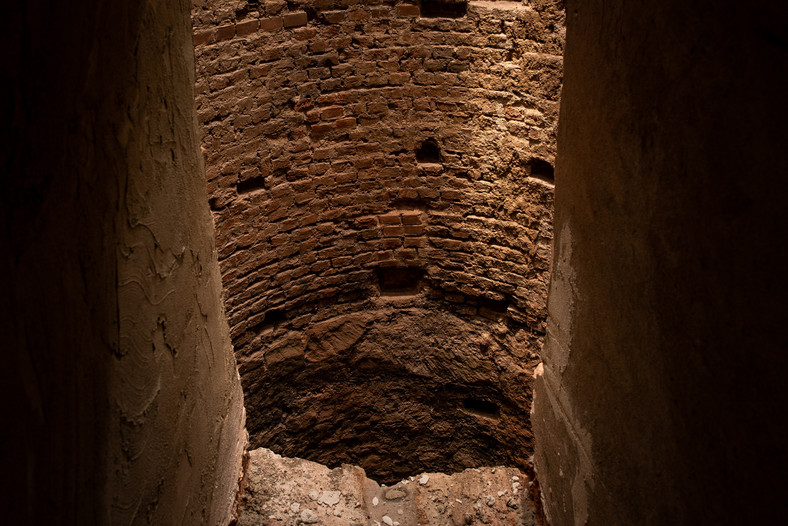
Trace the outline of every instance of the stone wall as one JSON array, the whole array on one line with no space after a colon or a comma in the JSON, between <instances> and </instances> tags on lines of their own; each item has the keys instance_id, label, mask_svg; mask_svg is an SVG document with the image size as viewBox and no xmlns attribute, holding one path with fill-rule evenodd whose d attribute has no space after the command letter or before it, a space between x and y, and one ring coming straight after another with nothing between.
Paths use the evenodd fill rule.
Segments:
<instances>
[{"instance_id":1,"label":"stone wall","mask_svg":"<svg viewBox=\"0 0 788 526\"><path fill-rule=\"evenodd\" d=\"M331 464L341 461L361 462L373 476L388 476L420 458L423 468L448 469L473 465L481 451L492 451L490 461L524 461L532 447L528 421L530 372L537 361L544 329L546 286L551 244L552 174L561 68L563 14L555 2L477 2L449 6L450 17L422 17L417 3L335 0L311 2L195 1L193 11L197 72L196 97L230 325L246 392L252 443Z\"/></svg>"}]
</instances>

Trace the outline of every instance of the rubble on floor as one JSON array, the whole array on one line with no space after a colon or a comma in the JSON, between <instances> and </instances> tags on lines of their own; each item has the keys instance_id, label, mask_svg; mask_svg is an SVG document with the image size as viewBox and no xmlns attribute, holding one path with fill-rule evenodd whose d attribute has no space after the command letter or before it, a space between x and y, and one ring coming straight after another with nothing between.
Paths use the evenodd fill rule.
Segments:
<instances>
[{"instance_id":1,"label":"rubble on floor","mask_svg":"<svg viewBox=\"0 0 788 526\"><path fill-rule=\"evenodd\" d=\"M264 448L250 451L237 526L284 526L308 524L331 526L405 526L433 525L444 526L475 525L508 526L533 526L534 519L528 498L529 478L517 468L501 467L472 468L456 474L426 473L405 479L393 486L380 485L366 476L362 467L347 465L333 469L307 460L282 457Z\"/></svg>"}]
</instances>

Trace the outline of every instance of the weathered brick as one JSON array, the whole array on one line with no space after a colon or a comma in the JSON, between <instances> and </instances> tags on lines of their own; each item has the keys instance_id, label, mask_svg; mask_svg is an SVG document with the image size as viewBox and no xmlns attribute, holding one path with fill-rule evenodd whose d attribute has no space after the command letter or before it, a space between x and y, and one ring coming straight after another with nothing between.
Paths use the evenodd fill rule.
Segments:
<instances>
[{"instance_id":1,"label":"weathered brick","mask_svg":"<svg viewBox=\"0 0 788 526\"><path fill-rule=\"evenodd\" d=\"M335 123L337 129L346 129L355 127L357 123L356 118L352 117L348 117L346 118L338 119Z\"/></svg>"},{"instance_id":2,"label":"weathered brick","mask_svg":"<svg viewBox=\"0 0 788 526\"><path fill-rule=\"evenodd\" d=\"M531 154L553 161L555 120L560 86L560 63L507 55L515 37L523 48L558 54L549 38L529 42L507 13L502 34L500 18L477 8L464 19L421 19L416 1L319 0L313 4L318 23L310 23L304 12L288 13L285 0L260 2L261 21L243 20L214 44L217 26L226 27L235 11L223 9L220 23L195 22L197 113L203 128L207 184L217 230L216 239L231 325L239 357L276 343L246 332L248 322L257 323L273 307L293 315L278 332L310 330L320 301L340 313L377 286L375 266L412 266L424 269L429 286L421 292L430 301L451 303L451 313L477 317L479 305L500 315L479 299L495 292L516 298L525 313L516 321L536 328L543 320L545 286L549 257L551 188L527 184L525 166L510 162L514 151L527 160ZM264 178L270 189L239 197L235 187L239 180ZM417 152L425 138L435 139L441 162L417 162ZM452 303L443 291L470 303ZM517 202L516 214L500 204ZM504 177L499 160L512 167ZM531 239L548 240L534 248ZM529 280L543 284L541 288L524 283ZM266 35L255 34L255 23Z\"/></svg>"},{"instance_id":3,"label":"weathered brick","mask_svg":"<svg viewBox=\"0 0 788 526\"><path fill-rule=\"evenodd\" d=\"M302 26L307 25L308 21L307 14L306 12L293 12L291 13L286 13L283 17L283 24L285 28L290 28Z\"/></svg>"},{"instance_id":4,"label":"weathered brick","mask_svg":"<svg viewBox=\"0 0 788 526\"><path fill-rule=\"evenodd\" d=\"M259 20L255 19L254 20L250 20L236 24L236 35L240 37L241 36L245 36L252 33L256 32L260 27Z\"/></svg>"},{"instance_id":5,"label":"weathered brick","mask_svg":"<svg viewBox=\"0 0 788 526\"><path fill-rule=\"evenodd\" d=\"M380 224L385 225L401 225L401 217L399 213L392 213L379 216L378 217Z\"/></svg>"},{"instance_id":6,"label":"weathered brick","mask_svg":"<svg viewBox=\"0 0 788 526\"><path fill-rule=\"evenodd\" d=\"M284 23L282 17L276 16L278 17L273 17L262 19L259 22L261 30L268 31L275 31L282 28Z\"/></svg>"},{"instance_id":7,"label":"weathered brick","mask_svg":"<svg viewBox=\"0 0 788 526\"><path fill-rule=\"evenodd\" d=\"M334 129L334 123L321 123L319 124L315 124L311 125L310 129L311 133L318 135L324 134L328 133Z\"/></svg>"},{"instance_id":8,"label":"weathered brick","mask_svg":"<svg viewBox=\"0 0 788 526\"><path fill-rule=\"evenodd\" d=\"M358 8L353 10L348 13L348 19L354 21L365 21L370 19L371 15L368 10L362 8Z\"/></svg>"},{"instance_id":9,"label":"weathered brick","mask_svg":"<svg viewBox=\"0 0 788 526\"><path fill-rule=\"evenodd\" d=\"M405 3L396 5L396 11L398 16L409 17L416 16L420 16L420 11L418 5L412 4L403 4Z\"/></svg>"},{"instance_id":10,"label":"weathered brick","mask_svg":"<svg viewBox=\"0 0 788 526\"><path fill-rule=\"evenodd\" d=\"M344 107L340 106L332 106L321 109L321 119L326 120L330 120L338 118L344 114Z\"/></svg>"},{"instance_id":11,"label":"weathered brick","mask_svg":"<svg viewBox=\"0 0 788 526\"><path fill-rule=\"evenodd\" d=\"M215 37L217 42L234 38L235 34L235 27L234 23L229 25L221 26L216 29L215 33Z\"/></svg>"},{"instance_id":12,"label":"weathered brick","mask_svg":"<svg viewBox=\"0 0 788 526\"><path fill-rule=\"evenodd\" d=\"M208 30L195 32L193 38L193 42L194 46L202 45L211 43L215 42L216 37L214 29Z\"/></svg>"},{"instance_id":13,"label":"weathered brick","mask_svg":"<svg viewBox=\"0 0 788 526\"><path fill-rule=\"evenodd\" d=\"M406 210L401 212L401 220L403 224L408 225L418 225L422 224L422 212L415 210Z\"/></svg>"},{"instance_id":14,"label":"weathered brick","mask_svg":"<svg viewBox=\"0 0 788 526\"><path fill-rule=\"evenodd\" d=\"M317 33L317 30L313 28L301 28L294 31L294 37L298 40L305 41L314 38Z\"/></svg>"},{"instance_id":15,"label":"weathered brick","mask_svg":"<svg viewBox=\"0 0 788 526\"><path fill-rule=\"evenodd\" d=\"M343 10L337 11L326 11L320 14L325 21L331 24L341 24L347 20L347 11Z\"/></svg>"},{"instance_id":16,"label":"weathered brick","mask_svg":"<svg viewBox=\"0 0 788 526\"><path fill-rule=\"evenodd\" d=\"M386 237L390 237L401 236L405 234L405 230L404 227L398 226L389 226L383 228L383 235Z\"/></svg>"}]
</instances>

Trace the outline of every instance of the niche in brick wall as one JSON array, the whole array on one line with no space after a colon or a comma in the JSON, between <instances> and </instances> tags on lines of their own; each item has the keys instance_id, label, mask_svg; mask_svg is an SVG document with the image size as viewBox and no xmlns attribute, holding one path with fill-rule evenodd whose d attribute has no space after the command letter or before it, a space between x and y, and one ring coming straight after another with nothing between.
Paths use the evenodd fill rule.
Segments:
<instances>
[{"instance_id":1,"label":"niche in brick wall","mask_svg":"<svg viewBox=\"0 0 788 526\"><path fill-rule=\"evenodd\" d=\"M266 312L262 321L258 322L255 326L249 328L249 331L253 333L257 333L274 328L286 320L286 316L284 312L274 309Z\"/></svg>"},{"instance_id":2,"label":"niche in brick wall","mask_svg":"<svg viewBox=\"0 0 788 526\"><path fill-rule=\"evenodd\" d=\"M459 18L465 16L467 12L468 0L420 0L420 12L422 17L433 18L441 17L450 18Z\"/></svg>"},{"instance_id":3,"label":"niche in brick wall","mask_svg":"<svg viewBox=\"0 0 788 526\"><path fill-rule=\"evenodd\" d=\"M424 269L413 267L382 267L377 269L377 274L379 289L382 296L391 296L414 295L419 293L424 273Z\"/></svg>"},{"instance_id":4,"label":"niche in brick wall","mask_svg":"<svg viewBox=\"0 0 788 526\"><path fill-rule=\"evenodd\" d=\"M249 193L254 191L264 189L265 187L265 177L252 177L254 178L247 179L243 181L239 181L237 185L237 193L242 194Z\"/></svg>"},{"instance_id":5,"label":"niche in brick wall","mask_svg":"<svg viewBox=\"0 0 788 526\"><path fill-rule=\"evenodd\" d=\"M526 167L529 176L535 178L554 184L554 168L552 164L545 160L540 158L532 158L526 163Z\"/></svg>"},{"instance_id":6,"label":"niche in brick wall","mask_svg":"<svg viewBox=\"0 0 788 526\"><path fill-rule=\"evenodd\" d=\"M500 411L498 405L491 401L468 397L463 402L463 409L465 412L473 415L479 417L496 420L500 418Z\"/></svg>"},{"instance_id":7,"label":"niche in brick wall","mask_svg":"<svg viewBox=\"0 0 788 526\"><path fill-rule=\"evenodd\" d=\"M441 160L440 148L437 141L433 138L428 138L422 142L416 151L416 158L419 163L439 163Z\"/></svg>"}]
</instances>

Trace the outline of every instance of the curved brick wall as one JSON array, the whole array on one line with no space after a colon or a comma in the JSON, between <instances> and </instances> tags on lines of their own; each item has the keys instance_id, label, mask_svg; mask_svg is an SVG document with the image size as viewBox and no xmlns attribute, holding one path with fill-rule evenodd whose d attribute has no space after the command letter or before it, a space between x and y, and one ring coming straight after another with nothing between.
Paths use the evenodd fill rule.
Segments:
<instances>
[{"instance_id":1,"label":"curved brick wall","mask_svg":"<svg viewBox=\"0 0 788 526\"><path fill-rule=\"evenodd\" d=\"M532 450L529 419L530 381L544 332L546 286L551 244L552 170L561 69L563 15L556 2L470 2L464 15L454 18L421 18L417 4L329 0L310 2L194 2L198 114L203 127L210 199L216 225L228 314L245 390L252 444L326 463L355 462L384 480L418 469L455 470L474 465L524 462Z\"/></svg>"}]
</instances>

